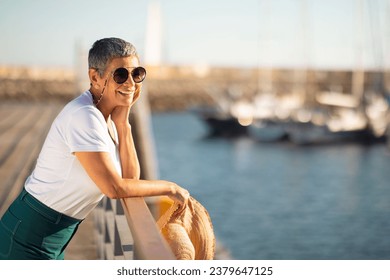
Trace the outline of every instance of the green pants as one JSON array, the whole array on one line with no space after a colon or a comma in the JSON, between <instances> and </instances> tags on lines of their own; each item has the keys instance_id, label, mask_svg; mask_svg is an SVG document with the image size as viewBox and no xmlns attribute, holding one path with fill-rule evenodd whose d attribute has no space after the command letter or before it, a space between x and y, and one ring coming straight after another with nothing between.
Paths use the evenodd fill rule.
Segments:
<instances>
[{"instance_id":1,"label":"green pants","mask_svg":"<svg viewBox=\"0 0 390 280\"><path fill-rule=\"evenodd\" d=\"M64 250L74 235L81 221L60 213L48 207L36 199L23 189L21 193L4 214L0 221L0 259L18 260L39 259L64 259Z\"/></svg>"}]
</instances>

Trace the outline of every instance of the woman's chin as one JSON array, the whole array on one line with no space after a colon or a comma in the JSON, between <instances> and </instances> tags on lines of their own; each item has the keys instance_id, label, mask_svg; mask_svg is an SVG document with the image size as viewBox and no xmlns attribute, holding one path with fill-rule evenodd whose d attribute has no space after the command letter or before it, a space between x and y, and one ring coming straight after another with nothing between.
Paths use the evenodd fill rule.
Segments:
<instances>
[{"instance_id":1,"label":"woman's chin","mask_svg":"<svg viewBox=\"0 0 390 280\"><path fill-rule=\"evenodd\" d=\"M123 100L121 103L122 106L130 106L132 102L132 99L125 99L127 100Z\"/></svg>"}]
</instances>

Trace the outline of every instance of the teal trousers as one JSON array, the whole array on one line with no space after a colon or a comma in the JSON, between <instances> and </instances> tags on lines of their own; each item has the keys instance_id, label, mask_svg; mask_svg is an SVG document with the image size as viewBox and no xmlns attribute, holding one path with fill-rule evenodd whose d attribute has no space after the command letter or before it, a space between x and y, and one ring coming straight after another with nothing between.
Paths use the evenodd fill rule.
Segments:
<instances>
[{"instance_id":1,"label":"teal trousers","mask_svg":"<svg viewBox=\"0 0 390 280\"><path fill-rule=\"evenodd\" d=\"M23 189L19 196L15 200L4 214L0 221L0 259L17 260L42 259L64 259L64 252L66 247L76 232L81 221L60 213L48 207L39 201Z\"/></svg>"}]
</instances>

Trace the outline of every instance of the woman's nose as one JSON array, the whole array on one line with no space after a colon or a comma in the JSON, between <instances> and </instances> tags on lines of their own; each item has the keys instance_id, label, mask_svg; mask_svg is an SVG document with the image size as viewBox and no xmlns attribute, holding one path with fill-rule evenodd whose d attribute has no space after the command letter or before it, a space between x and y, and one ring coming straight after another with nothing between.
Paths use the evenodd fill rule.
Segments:
<instances>
[{"instance_id":1,"label":"woman's nose","mask_svg":"<svg viewBox=\"0 0 390 280\"><path fill-rule=\"evenodd\" d=\"M127 80L126 80L124 84L131 85L132 87L136 87L135 86L136 83L134 81L132 76L130 75L129 75Z\"/></svg>"}]
</instances>

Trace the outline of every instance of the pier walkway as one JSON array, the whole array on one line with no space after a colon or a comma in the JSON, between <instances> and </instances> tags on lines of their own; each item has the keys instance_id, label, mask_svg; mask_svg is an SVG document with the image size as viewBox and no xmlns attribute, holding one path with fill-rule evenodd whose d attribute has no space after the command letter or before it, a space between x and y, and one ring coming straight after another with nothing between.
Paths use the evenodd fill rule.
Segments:
<instances>
[{"instance_id":1,"label":"pier walkway","mask_svg":"<svg viewBox=\"0 0 390 280\"><path fill-rule=\"evenodd\" d=\"M4 213L10 204L20 191L26 178L30 173L34 166L48 131L54 118L64 106L64 102L29 102L25 101L19 102L15 100L11 101L6 101L2 100L0 104L0 217ZM80 226L79 230L69 246L66 253L66 259L97 259L97 246L94 237L94 230L93 217L88 217Z\"/></svg>"},{"instance_id":2,"label":"pier walkway","mask_svg":"<svg viewBox=\"0 0 390 280\"><path fill-rule=\"evenodd\" d=\"M128 198L115 201L105 198L93 213L86 218L80 226L77 233L70 243L65 253L65 259L70 260L119 259L175 259L167 243L161 235L156 225L155 220L151 212L154 206L146 204L143 198ZM17 196L23 186L24 182L33 169L42 146L53 120L66 103L62 102L31 102L5 101L0 102L0 217ZM135 127L142 127L144 132L146 131L142 116L139 111L135 123ZM148 149L139 146L142 164L146 162ZM217 246L216 259L229 259L227 255L221 253ZM136 136L143 139L143 144L148 143L147 139L150 135L140 135L139 130ZM152 179L154 172L145 173ZM149 170L151 166L144 166L143 170Z\"/></svg>"}]
</instances>

